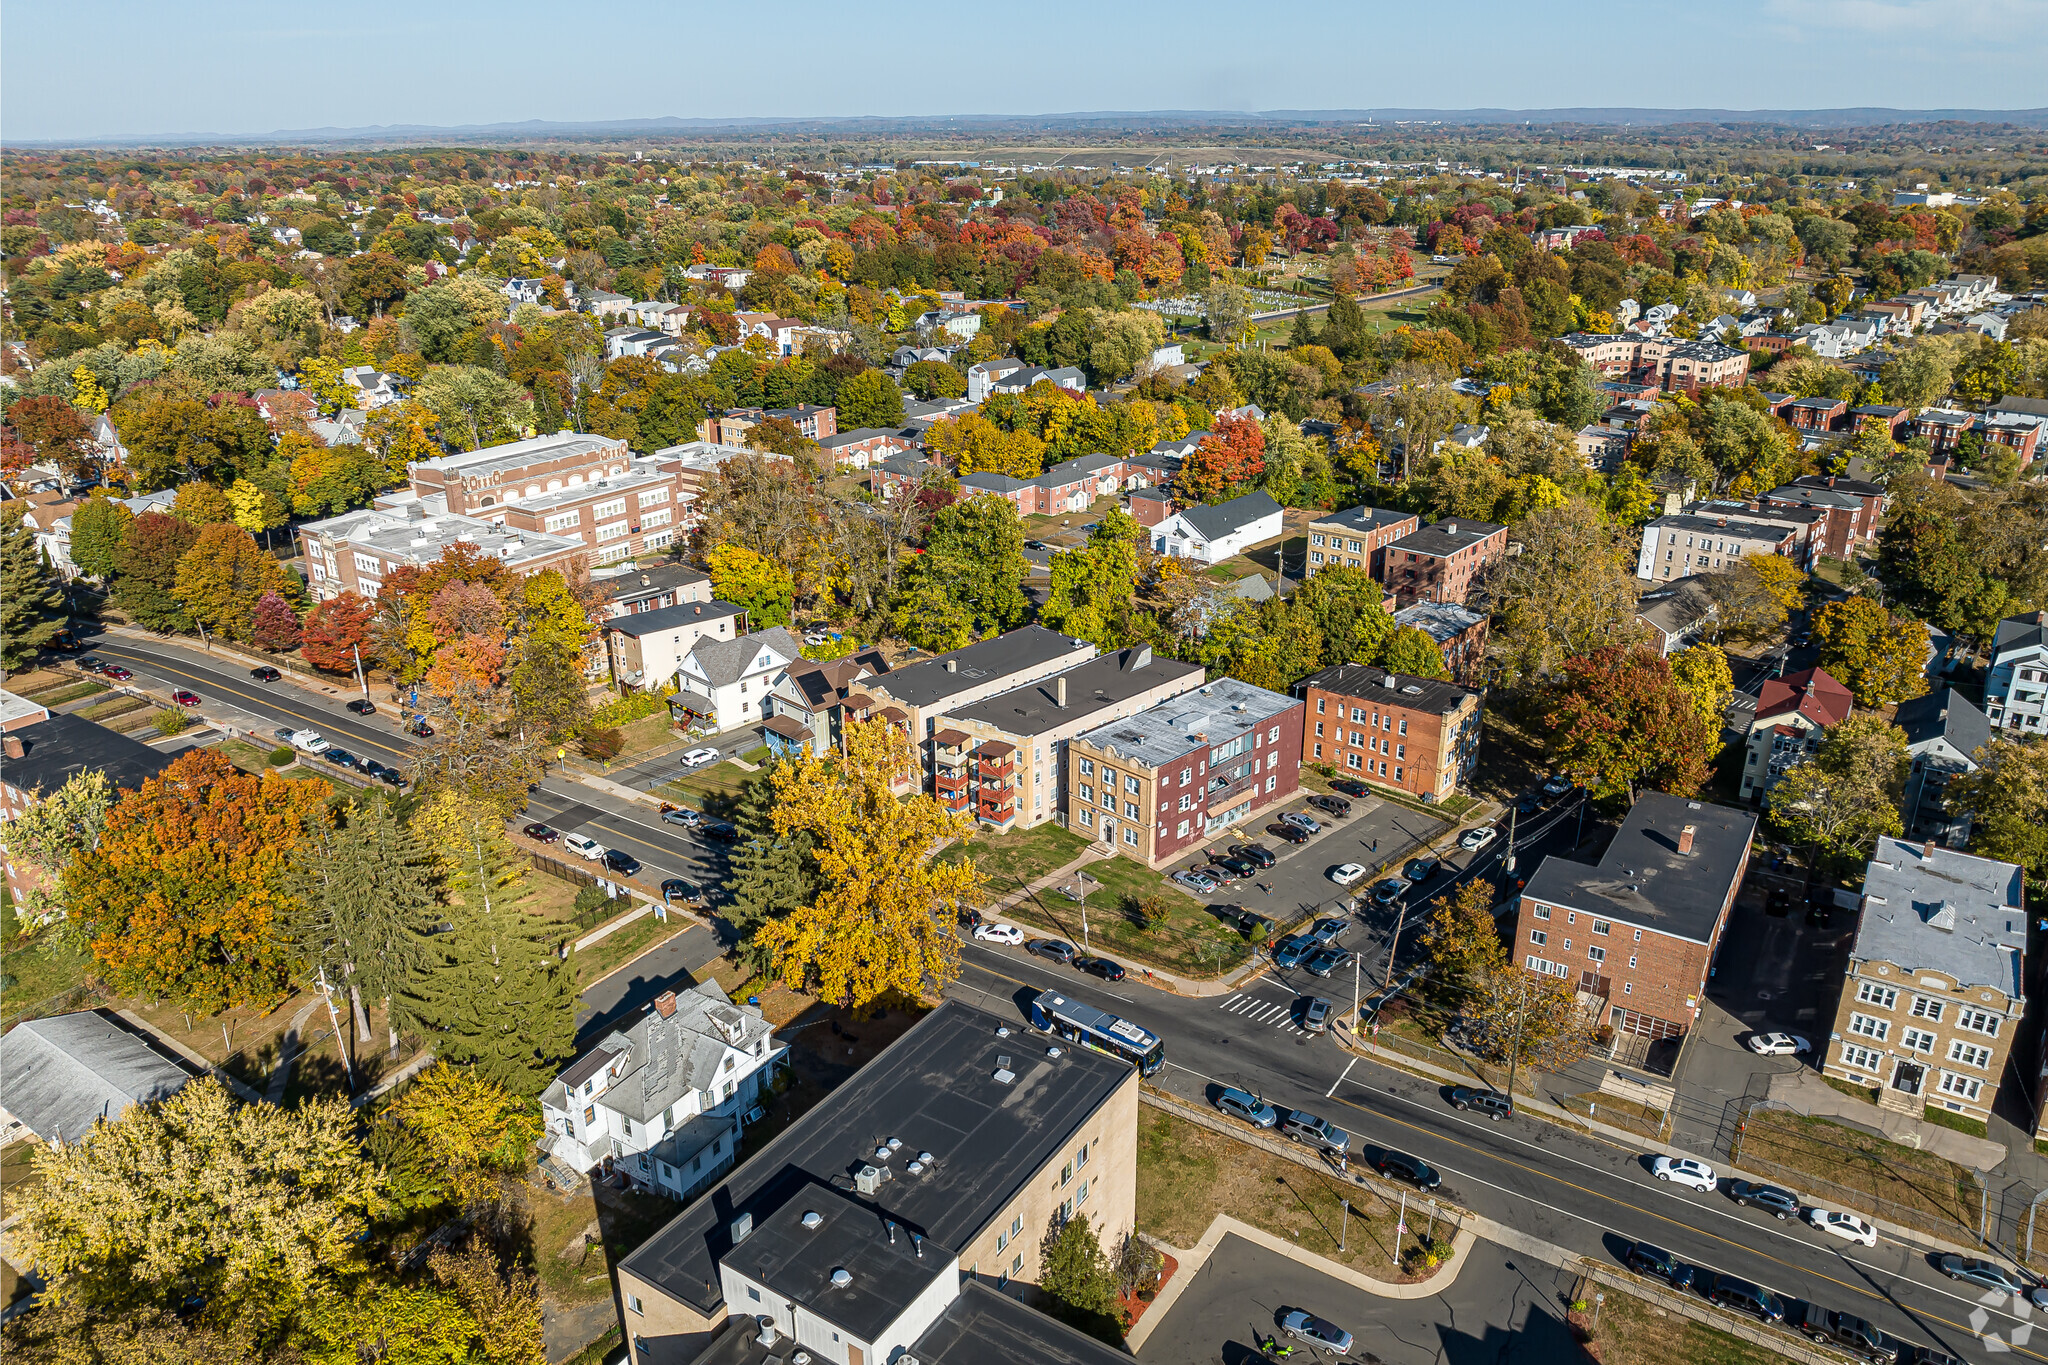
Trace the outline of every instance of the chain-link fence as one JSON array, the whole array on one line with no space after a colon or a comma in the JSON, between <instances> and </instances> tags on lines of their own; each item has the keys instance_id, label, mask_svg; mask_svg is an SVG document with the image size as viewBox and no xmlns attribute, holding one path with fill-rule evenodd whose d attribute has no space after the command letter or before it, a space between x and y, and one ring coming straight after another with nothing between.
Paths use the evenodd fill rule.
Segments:
<instances>
[{"instance_id":1,"label":"chain-link fence","mask_svg":"<svg viewBox=\"0 0 2048 1365\"><path fill-rule=\"evenodd\" d=\"M1828 1120L1801 1116L1780 1101L1746 1100L1730 1146L1730 1158L1739 1166L1791 1187L1810 1203L1840 1206L1951 1240L1975 1242L1986 1224L1987 1192L1981 1176L1933 1154L1908 1148Z\"/></svg>"}]
</instances>

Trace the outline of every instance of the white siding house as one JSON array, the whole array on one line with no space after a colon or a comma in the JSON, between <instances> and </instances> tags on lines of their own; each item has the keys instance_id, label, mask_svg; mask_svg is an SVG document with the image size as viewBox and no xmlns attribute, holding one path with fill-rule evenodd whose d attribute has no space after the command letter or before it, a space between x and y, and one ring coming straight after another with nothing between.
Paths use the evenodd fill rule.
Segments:
<instances>
[{"instance_id":1,"label":"white siding house","mask_svg":"<svg viewBox=\"0 0 2048 1365\"><path fill-rule=\"evenodd\" d=\"M1178 512L1151 528L1153 547L1157 553L1215 564L1282 534L1283 514L1281 507L1268 495L1260 490L1218 505L1190 507Z\"/></svg>"}]
</instances>

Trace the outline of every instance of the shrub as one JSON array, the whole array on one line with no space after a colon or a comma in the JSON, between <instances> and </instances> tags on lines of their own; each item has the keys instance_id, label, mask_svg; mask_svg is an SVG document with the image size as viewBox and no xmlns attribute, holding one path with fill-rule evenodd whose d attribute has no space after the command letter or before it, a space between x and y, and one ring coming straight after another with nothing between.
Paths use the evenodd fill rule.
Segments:
<instances>
[{"instance_id":1,"label":"shrub","mask_svg":"<svg viewBox=\"0 0 2048 1365\"><path fill-rule=\"evenodd\" d=\"M282 767L290 765L296 759L296 751L290 747L281 745L273 749L268 756L268 764L272 767Z\"/></svg>"},{"instance_id":2,"label":"shrub","mask_svg":"<svg viewBox=\"0 0 2048 1365\"><path fill-rule=\"evenodd\" d=\"M1164 897L1155 894L1141 898L1130 897L1125 900L1124 908L1127 915L1138 928L1149 932L1163 928L1168 921L1170 909Z\"/></svg>"},{"instance_id":3,"label":"shrub","mask_svg":"<svg viewBox=\"0 0 2048 1365\"><path fill-rule=\"evenodd\" d=\"M640 692L617 698L594 709L585 727L586 732L611 729L666 710L668 692Z\"/></svg>"},{"instance_id":4,"label":"shrub","mask_svg":"<svg viewBox=\"0 0 2048 1365\"><path fill-rule=\"evenodd\" d=\"M587 730L580 738L579 746L584 755L595 761L607 762L614 758L622 751L625 741L620 731L615 728Z\"/></svg>"},{"instance_id":5,"label":"shrub","mask_svg":"<svg viewBox=\"0 0 2048 1365\"><path fill-rule=\"evenodd\" d=\"M157 711L150 722L160 734L166 736L177 735L187 728L189 721L185 712L181 708L173 707Z\"/></svg>"}]
</instances>

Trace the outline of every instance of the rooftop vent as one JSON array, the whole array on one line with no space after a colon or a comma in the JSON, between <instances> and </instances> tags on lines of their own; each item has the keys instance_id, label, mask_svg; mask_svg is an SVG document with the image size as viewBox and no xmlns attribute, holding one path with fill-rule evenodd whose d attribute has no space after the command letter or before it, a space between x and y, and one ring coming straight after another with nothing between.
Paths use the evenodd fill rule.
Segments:
<instances>
[{"instance_id":1,"label":"rooftop vent","mask_svg":"<svg viewBox=\"0 0 2048 1365\"><path fill-rule=\"evenodd\" d=\"M1413 684L1403 685L1401 691L1405 694L1416 695L1420 695L1423 690L1419 685Z\"/></svg>"},{"instance_id":2,"label":"rooftop vent","mask_svg":"<svg viewBox=\"0 0 2048 1365\"><path fill-rule=\"evenodd\" d=\"M875 1149L873 1155L874 1159L879 1162L887 1162L892 1155L889 1148L885 1145L878 1145Z\"/></svg>"},{"instance_id":3,"label":"rooftop vent","mask_svg":"<svg viewBox=\"0 0 2048 1365\"><path fill-rule=\"evenodd\" d=\"M886 1146L892 1154L903 1146L901 1138L891 1137L887 1141Z\"/></svg>"},{"instance_id":4,"label":"rooftop vent","mask_svg":"<svg viewBox=\"0 0 2048 1365\"><path fill-rule=\"evenodd\" d=\"M741 1213L730 1225L731 1242L736 1245L743 1241L751 1233L753 1226L753 1217L751 1213Z\"/></svg>"},{"instance_id":5,"label":"rooftop vent","mask_svg":"<svg viewBox=\"0 0 2048 1365\"><path fill-rule=\"evenodd\" d=\"M840 1289L848 1288L852 1282L852 1276L849 1271L842 1267L834 1270L831 1275L830 1280L833 1287Z\"/></svg>"},{"instance_id":6,"label":"rooftop vent","mask_svg":"<svg viewBox=\"0 0 2048 1365\"><path fill-rule=\"evenodd\" d=\"M1007 1025L1003 1025L998 1028L996 1032L996 1036L1005 1038L1010 1036L1011 1031Z\"/></svg>"},{"instance_id":7,"label":"rooftop vent","mask_svg":"<svg viewBox=\"0 0 2048 1365\"><path fill-rule=\"evenodd\" d=\"M920 1151L917 1158L918 1161L928 1166L932 1165L935 1161L934 1155L928 1151Z\"/></svg>"},{"instance_id":8,"label":"rooftop vent","mask_svg":"<svg viewBox=\"0 0 2048 1365\"><path fill-rule=\"evenodd\" d=\"M926 1169L923 1162L914 1159L908 1163L906 1169L909 1174L915 1176L920 1176L924 1174Z\"/></svg>"},{"instance_id":9,"label":"rooftop vent","mask_svg":"<svg viewBox=\"0 0 2048 1365\"><path fill-rule=\"evenodd\" d=\"M999 1067L993 1074L993 1079L999 1084L1008 1086L1015 1081L1015 1074L1005 1067Z\"/></svg>"},{"instance_id":10,"label":"rooftop vent","mask_svg":"<svg viewBox=\"0 0 2048 1365\"><path fill-rule=\"evenodd\" d=\"M801 1219L802 1226L810 1230L815 1230L822 1225L822 1217L817 1211L805 1211Z\"/></svg>"},{"instance_id":11,"label":"rooftop vent","mask_svg":"<svg viewBox=\"0 0 2048 1365\"><path fill-rule=\"evenodd\" d=\"M763 1314L757 1318L759 1329L756 1341L763 1346L772 1347L778 1339L778 1335L773 1316Z\"/></svg>"},{"instance_id":12,"label":"rooftop vent","mask_svg":"<svg viewBox=\"0 0 2048 1365\"><path fill-rule=\"evenodd\" d=\"M1058 1059L1062 1054L1062 1050L1057 1046L1052 1046L1047 1048L1046 1055L1050 1058Z\"/></svg>"},{"instance_id":13,"label":"rooftop vent","mask_svg":"<svg viewBox=\"0 0 2048 1365\"><path fill-rule=\"evenodd\" d=\"M879 1168L870 1164L864 1164L855 1172L855 1184L857 1191L863 1194L874 1194L882 1183L888 1183L893 1177L891 1169L885 1166Z\"/></svg>"}]
</instances>

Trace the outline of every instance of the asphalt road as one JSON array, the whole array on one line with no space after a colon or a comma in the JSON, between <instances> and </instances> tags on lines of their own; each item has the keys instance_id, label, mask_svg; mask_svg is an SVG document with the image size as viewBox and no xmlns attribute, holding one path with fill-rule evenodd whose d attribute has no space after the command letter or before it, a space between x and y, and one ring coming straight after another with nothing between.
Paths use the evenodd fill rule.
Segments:
<instances>
[{"instance_id":1,"label":"asphalt road","mask_svg":"<svg viewBox=\"0 0 2048 1365\"><path fill-rule=\"evenodd\" d=\"M1249 1089L1278 1105L1319 1114L1353 1134L1353 1151L1367 1160L1390 1148L1419 1156L1443 1173L1445 1197L1525 1233L1614 1265L1631 1240L1649 1240L1704 1270L1741 1276L1788 1296L1866 1317L1885 1331L1977 1362L1990 1354L1970 1324L1980 1296L1938 1274L1924 1250L1882 1238L1875 1249L1855 1247L1735 1205L1723 1194L1698 1193L1652 1178L1650 1155L1536 1120L1516 1117L1496 1124L1449 1108L1441 1085L1348 1053L1333 1037L1306 1034L1296 1025L1295 1004L1314 978L1267 974L1222 997L1183 997L1148 987L1135 975L1113 986L1012 950L971 942L963 951L963 978L948 992L1027 1019L1029 999L1040 989L1055 988L1152 1029L1164 1040L1167 1063L1152 1081L1185 1098L1205 1103L1221 1085ZM1985 1330L2010 1333L2027 1322L2009 1303L1986 1310ZM2007 1358L2047 1359L2036 1347L2018 1345Z\"/></svg>"}]
</instances>

